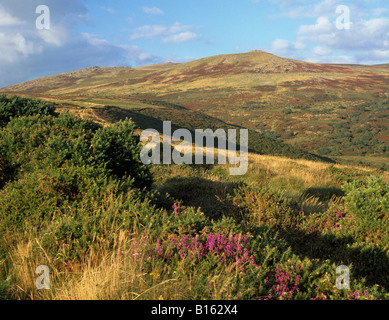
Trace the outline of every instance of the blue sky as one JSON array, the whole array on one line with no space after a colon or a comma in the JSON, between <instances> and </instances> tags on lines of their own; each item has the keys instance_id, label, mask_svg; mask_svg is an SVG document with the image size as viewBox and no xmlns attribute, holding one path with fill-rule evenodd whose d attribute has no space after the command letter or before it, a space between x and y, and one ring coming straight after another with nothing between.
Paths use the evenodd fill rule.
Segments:
<instances>
[{"instance_id":1,"label":"blue sky","mask_svg":"<svg viewBox=\"0 0 389 320\"><path fill-rule=\"evenodd\" d=\"M280 56L314 62L373 64L389 62L389 0L235 0L158 0L151 1L125 0L2 0L0 6L0 87L48 75L61 73L91 66L129 66L133 67L164 62L184 62L208 56L229 53L246 52L255 49L263 50ZM45 4L50 10L50 30L38 30L34 24L39 15L35 12L37 5ZM340 4L348 7L351 28L342 30L336 23L338 19L342 25L346 22L336 10Z\"/></svg>"}]
</instances>

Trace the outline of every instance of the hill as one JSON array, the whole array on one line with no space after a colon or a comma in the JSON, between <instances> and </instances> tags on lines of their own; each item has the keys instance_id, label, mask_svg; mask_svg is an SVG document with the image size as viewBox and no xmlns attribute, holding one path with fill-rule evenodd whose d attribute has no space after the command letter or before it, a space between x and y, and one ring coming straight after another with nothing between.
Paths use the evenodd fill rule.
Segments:
<instances>
[{"instance_id":1,"label":"hill","mask_svg":"<svg viewBox=\"0 0 389 320\"><path fill-rule=\"evenodd\" d=\"M389 70L386 65L368 66L357 65L317 64L278 57L262 51L252 51L247 53L215 56L180 64L165 64L136 68L121 67L113 68L105 68L93 67L69 73L34 80L2 89L3 93L28 95L67 105L80 106L85 108L94 107L114 106L136 112L140 110L158 113L164 108L160 102L179 106L222 121L228 124L244 127L268 137L276 138L308 153L314 153L344 162L348 161L384 167L388 164L389 120L389 93L387 89L389 81Z\"/></svg>"}]
</instances>

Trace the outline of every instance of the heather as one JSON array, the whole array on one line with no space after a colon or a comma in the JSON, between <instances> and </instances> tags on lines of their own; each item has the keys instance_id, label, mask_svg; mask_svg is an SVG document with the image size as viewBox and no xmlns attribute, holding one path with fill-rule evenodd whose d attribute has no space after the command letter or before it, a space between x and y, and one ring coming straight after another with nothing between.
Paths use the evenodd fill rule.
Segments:
<instances>
[{"instance_id":1,"label":"heather","mask_svg":"<svg viewBox=\"0 0 389 320\"><path fill-rule=\"evenodd\" d=\"M231 299L369 300L389 298L388 175L382 171L250 154L250 167L246 176L229 176L228 165L202 166L191 165L145 166L139 161L140 146L132 121L127 119L106 127L66 114L55 114L50 111L15 115L5 121L0 131L0 298L7 299ZM35 267L43 264L49 266L51 273L51 290L37 290L35 286ZM350 268L350 289L337 289L335 285L338 275L335 270L341 264ZM41 102L44 110L52 108Z\"/></svg>"}]
</instances>

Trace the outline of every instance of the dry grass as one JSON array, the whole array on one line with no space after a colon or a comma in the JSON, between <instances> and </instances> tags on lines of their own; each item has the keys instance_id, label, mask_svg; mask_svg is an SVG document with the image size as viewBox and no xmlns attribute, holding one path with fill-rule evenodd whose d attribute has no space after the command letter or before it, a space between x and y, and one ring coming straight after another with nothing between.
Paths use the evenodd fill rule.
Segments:
<instances>
[{"instance_id":1,"label":"dry grass","mask_svg":"<svg viewBox=\"0 0 389 320\"><path fill-rule=\"evenodd\" d=\"M307 187L318 185L329 185L332 181L330 176L323 174L323 171L331 165L331 164L300 159L297 160L281 157L265 155L249 154L249 163L256 167L260 167L281 176L297 178L302 180ZM372 172L375 170L370 168L342 165L337 164L335 167L340 169L347 168L353 168L365 172ZM389 174L387 171L384 176L389 179Z\"/></svg>"},{"instance_id":2,"label":"dry grass","mask_svg":"<svg viewBox=\"0 0 389 320\"><path fill-rule=\"evenodd\" d=\"M92 250L83 260L74 265L69 264L59 266L55 266L43 250L39 248L39 242L31 240L25 243L19 243L10 255L12 268L7 277L15 280L8 291L12 299L21 300L115 300L135 300L139 299L156 300L169 297L182 298L184 291L182 282L178 287L175 279L160 275L164 274L163 265L155 265L152 273L144 273L146 257L133 254L133 242L139 243L141 238L142 247L148 243L139 235L129 235L120 231L114 246L110 251L98 250ZM38 265L47 265L50 270L50 290L36 288L36 280L39 275L34 273ZM145 253L140 248L139 252Z\"/></svg>"},{"instance_id":3,"label":"dry grass","mask_svg":"<svg viewBox=\"0 0 389 320\"><path fill-rule=\"evenodd\" d=\"M36 268L41 265L48 265L52 266L50 260L42 249L36 250L36 244L39 245L38 241L28 240L30 241L18 243L10 254L10 260L13 266L12 271L7 277L15 280L9 289L9 292L14 299L35 299L41 297L43 292L39 292L36 287L36 280L38 276L35 272Z\"/></svg>"}]
</instances>

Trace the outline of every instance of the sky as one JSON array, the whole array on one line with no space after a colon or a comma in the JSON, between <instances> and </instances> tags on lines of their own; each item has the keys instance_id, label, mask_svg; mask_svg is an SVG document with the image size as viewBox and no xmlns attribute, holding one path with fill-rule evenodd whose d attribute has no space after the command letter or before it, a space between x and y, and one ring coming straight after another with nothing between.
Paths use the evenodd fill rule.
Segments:
<instances>
[{"instance_id":1,"label":"sky","mask_svg":"<svg viewBox=\"0 0 389 320\"><path fill-rule=\"evenodd\" d=\"M94 66L106 67L123 66L135 67L166 62L185 62L214 55L247 52L253 50L262 50L283 57L312 62L334 63L369 64L389 63L389 1L385 0L188 0L153 0L147 1L125 0L0 0L0 88L41 77ZM36 10L42 4L46 9Z\"/></svg>"}]
</instances>

